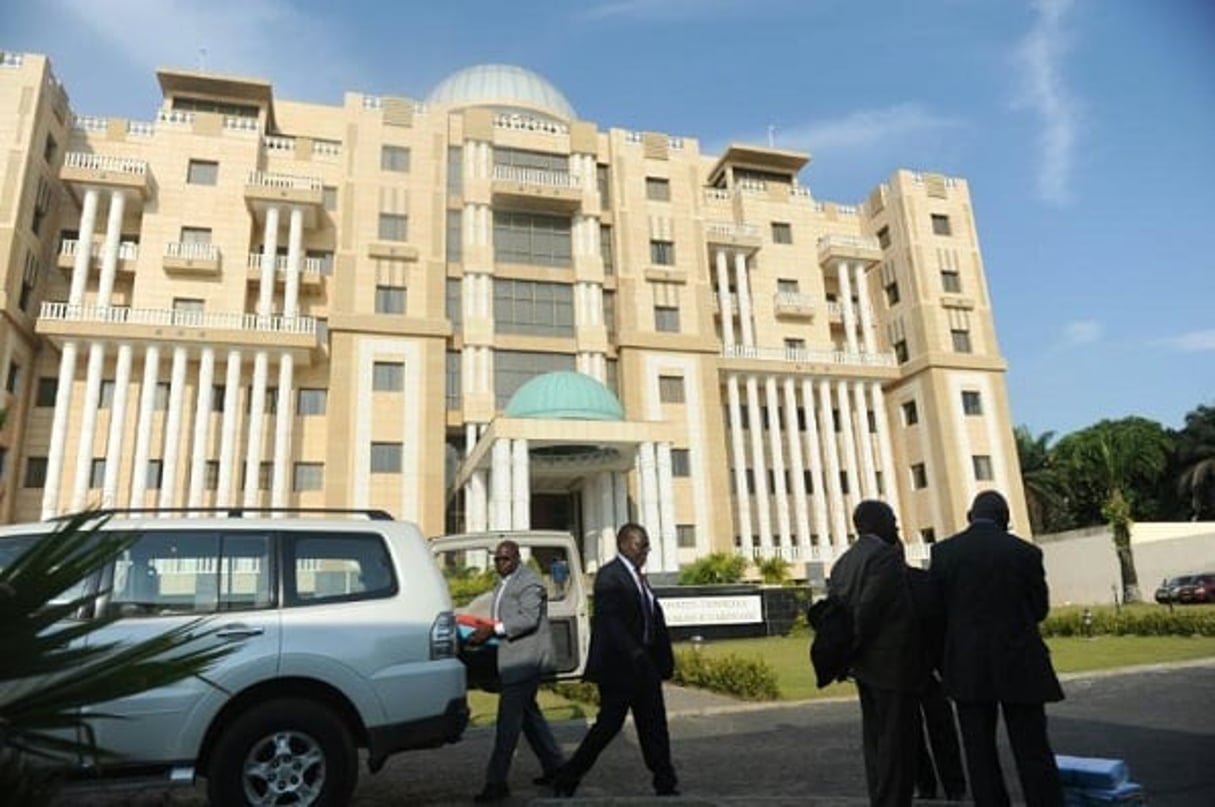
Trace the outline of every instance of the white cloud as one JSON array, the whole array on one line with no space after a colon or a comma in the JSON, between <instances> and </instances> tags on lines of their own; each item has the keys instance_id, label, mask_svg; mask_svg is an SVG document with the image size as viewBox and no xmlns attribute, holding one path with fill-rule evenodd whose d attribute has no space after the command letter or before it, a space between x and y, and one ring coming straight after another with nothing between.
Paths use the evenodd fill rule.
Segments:
<instances>
[{"instance_id":1,"label":"white cloud","mask_svg":"<svg viewBox=\"0 0 1215 807\"><path fill-rule=\"evenodd\" d=\"M1173 337L1161 340L1160 343L1178 351L1189 352L1215 351L1215 329L1193 331Z\"/></svg>"},{"instance_id":2,"label":"white cloud","mask_svg":"<svg viewBox=\"0 0 1215 807\"><path fill-rule=\"evenodd\" d=\"M1036 16L1035 26L1019 44L1015 53L1015 62L1023 77L1016 106L1032 110L1038 117L1041 126L1038 136L1038 165L1036 181L1039 197L1050 204L1063 205L1070 201L1072 170L1080 113L1078 104L1069 91L1063 75L1063 60L1069 44L1063 25L1064 17L1073 5L1073 0L1036 0L1033 4Z\"/></svg>"},{"instance_id":3,"label":"white cloud","mask_svg":"<svg viewBox=\"0 0 1215 807\"><path fill-rule=\"evenodd\" d=\"M1063 344L1068 345L1080 345L1094 343L1101 338L1103 331L1101 324L1094 320L1077 320L1069 323L1064 327L1063 336Z\"/></svg>"}]
</instances>

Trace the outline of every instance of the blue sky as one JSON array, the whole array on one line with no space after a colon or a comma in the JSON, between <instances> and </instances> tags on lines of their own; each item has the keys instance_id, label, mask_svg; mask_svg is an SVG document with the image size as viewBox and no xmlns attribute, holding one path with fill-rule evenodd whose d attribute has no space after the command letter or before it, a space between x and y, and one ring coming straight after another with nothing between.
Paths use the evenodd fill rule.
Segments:
<instances>
[{"instance_id":1,"label":"blue sky","mask_svg":"<svg viewBox=\"0 0 1215 807\"><path fill-rule=\"evenodd\" d=\"M1215 7L1209 0L892 0L645 0L402 2L288 0L43 0L0 4L0 48L48 53L78 113L151 119L159 101L154 69L161 65L267 77L281 98L339 104L345 90L424 97L443 77L466 65L488 62L516 63L541 73L563 91L584 119L615 126L697 137L708 150L737 139L765 143L771 125L778 146L809 151L814 159L801 178L818 199L857 203L898 166L966 177L970 183L1001 347L1008 361L1013 422L1061 434L1103 419L1139 414L1176 428L1199 403L1215 403L1215 252L1202 236L1215 217Z\"/></svg>"}]
</instances>

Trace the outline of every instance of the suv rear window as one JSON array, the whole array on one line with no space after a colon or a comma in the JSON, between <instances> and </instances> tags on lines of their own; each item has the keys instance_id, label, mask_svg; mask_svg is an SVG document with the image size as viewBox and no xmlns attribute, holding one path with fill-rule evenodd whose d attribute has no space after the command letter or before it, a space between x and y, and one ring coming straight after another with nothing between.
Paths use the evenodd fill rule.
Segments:
<instances>
[{"instance_id":1,"label":"suv rear window","mask_svg":"<svg viewBox=\"0 0 1215 807\"><path fill-rule=\"evenodd\" d=\"M398 588L391 560L381 535L363 532L286 535L287 575L285 581L286 605L303 606L324 603L364 600L391 597L397 593Z\"/></svg>"}]
</instances>

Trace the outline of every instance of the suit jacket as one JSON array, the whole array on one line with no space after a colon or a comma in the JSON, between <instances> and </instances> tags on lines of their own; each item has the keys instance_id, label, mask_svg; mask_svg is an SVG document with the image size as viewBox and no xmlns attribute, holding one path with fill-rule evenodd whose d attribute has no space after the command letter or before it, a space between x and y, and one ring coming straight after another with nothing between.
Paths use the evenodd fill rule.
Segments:
<instances>
[{"instance_id":1,"label":"suit jacket","mask_svg":"<svg viewBox=\"0 0 1215 807\"><path fill-rule=\"evenodd\" d=\"M661 605L654 599L652 637L649 643L645 642L645 615L638 586L626 565L630 561L619 556L599 569L595 579L591 637L584 678L602 685L629 688L650 677L656 681L669 679L673 673L674 663L670 638Z\"/></svg>"},{"instance_id":2,"label":"suit jacket","mask_svg":"<svg viewBox=\"0 0 1215 807\"><path fill-rule=\"evenodd\" d=\"M925 669L930 672L941 669L944 647L945 616L943 602L928 570L909 565L906 571L911 593L913 606L918 622L920 637L921 658Z\"/></svg>"},{"instance_id":3,"label":"suit jacket","mask_svg":"<svg viewBox=\"0 0 1215 807\"><path fill-rule=\"evenodd\" d=\"M993 522L977 521L964 531L932 547L931 577L940 593L945 609L946 629L942 672L945 690L953 699L964 702L991 701L1037 703L1062 700L1063 694L1050 661L1049 651L1042 639L1037 626L1050 610L1041 549L1000 528Z\"/></svg>"},{"instance_id":4,"label":"suit jacket","mask_svg":"<svg viewBox=\"0 0 1215 807\"><path fill-rule=\"evenodd\" d=\"M494 591L495 599L501 591L496 614L506 634L498 639L497 664L501 683L505 685L524 681L550 673L555 669L553 645L547 614L547 592L541 577L522 563L508 579L499 582Z\"/></svg>"},{"instance_id":5,"label":"suit jacket","mask_svg":"<svg viewBox=\"0 0 1215 807\"><path fill-rule=\"evenodd\" d=\"M905 572L906 568L901 550L872 535L864 534L836 561L831 570L829 592L847 604L852 616L853 640L852 675L859 681L877 689L918 693L925 679L920 657L918 629Z\"/></svg>"}]
</instances>

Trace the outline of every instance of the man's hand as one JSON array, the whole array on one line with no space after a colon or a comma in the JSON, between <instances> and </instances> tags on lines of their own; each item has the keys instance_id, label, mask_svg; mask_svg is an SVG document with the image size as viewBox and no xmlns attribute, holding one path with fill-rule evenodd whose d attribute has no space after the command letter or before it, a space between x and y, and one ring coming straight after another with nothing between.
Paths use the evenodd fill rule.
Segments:
<instances>
[{"instance_id":1,"label":"man's hand","mask_svg":"<svg viewBox=\"0 0 1215 807\"><path fill-rule=\"evenodd\" d=\"M494 635L494 628L490 625L481 625L475 629L473 633L467 638L466 643L475 646L483 644Z\"/></svg>"}]
</instances>

